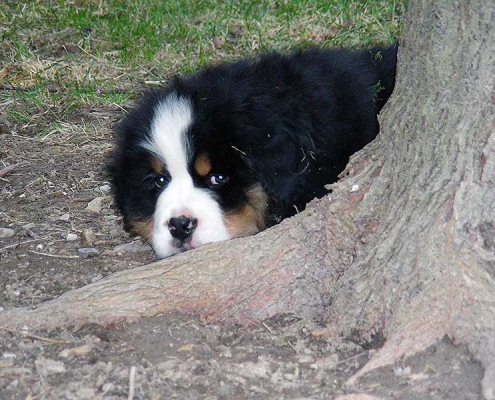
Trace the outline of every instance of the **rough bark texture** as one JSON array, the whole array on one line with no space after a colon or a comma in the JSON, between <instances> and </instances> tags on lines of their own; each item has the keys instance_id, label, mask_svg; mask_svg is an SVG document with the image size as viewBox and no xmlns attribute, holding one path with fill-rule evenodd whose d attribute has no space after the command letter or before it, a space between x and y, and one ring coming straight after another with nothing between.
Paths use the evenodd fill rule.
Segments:
<instances>
[{"instance_id":1,"label":"rough bark texture","mask_svg":"<svg viewBox=\"0 0 495 400\"><path fill-rule=\"evenodd\" d=\"M205 319L246 324L278 314L290 313L315 320L325 326L319 333L331 336L358 337L363 341L386 341L374 357L353 379L374 368L389 364L422 350L447 335L455 341L468 343L473 354L485 365L483 392L486 399L495 399L495 31L495 3L483 1L410 1L401 50L396 90L382 118L382 132L379 139L353 158L346 177L330 196L310 205L308 210L257 236L213 245L144 267L122 272L94 284L66 294L33 310L10 310L0 313L0 326L46 328L90 322L109 323L122 319L173 311L198 313Z\"/></svg>"},{"instance_id":2,"label":"rough bark texture","mask_svg":"<svg viewBox=\"0 0 495 400\"><path fill-rule=\"evenodd\" d=\"M381 175L374 183L359 212L365 214L374 208L380 224L369 242L361 248L356 262L349 267L340 281L330 325L337 326L340 334L360 326L365 331L383 327L387 343L358 375L424 349L447 334L455 340L468 342L471 350L484 364L485 374L483 385L485 398L495 398L495 292L494 277L495 245L495 29L495 3L479 1L463 2L410 1L408 19L404 35L396 94L383 118L380 154L384 164ZM347 317L343 325L338 310L348 310Z\"/></svg>"}]
</instances>

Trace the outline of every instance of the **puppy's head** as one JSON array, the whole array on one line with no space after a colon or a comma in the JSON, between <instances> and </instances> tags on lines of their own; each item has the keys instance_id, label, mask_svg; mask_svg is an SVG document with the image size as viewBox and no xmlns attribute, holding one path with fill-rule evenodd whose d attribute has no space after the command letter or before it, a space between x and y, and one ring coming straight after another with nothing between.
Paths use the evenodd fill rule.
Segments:
<instances>
[{"instance_id":1,"label":"puppy's head","mask_svg":"<svg viewBox=\"0 0 495 400\"><path fill-rule=\"evenodd\" d=\"M210 114L201 113L191 98L170 91L149 94L140 105L126 116L117 128L118 140L109 170L114 189L116 203L123 214L126 229L150 242L159 258L167 257L178 252L198 247L204 244L257 233L266 227L268 197L258 180L257 176L248 166L245 153L229 138L228 130L233 129L225 120L217 121Z\"/></svg>"}]
</instances>

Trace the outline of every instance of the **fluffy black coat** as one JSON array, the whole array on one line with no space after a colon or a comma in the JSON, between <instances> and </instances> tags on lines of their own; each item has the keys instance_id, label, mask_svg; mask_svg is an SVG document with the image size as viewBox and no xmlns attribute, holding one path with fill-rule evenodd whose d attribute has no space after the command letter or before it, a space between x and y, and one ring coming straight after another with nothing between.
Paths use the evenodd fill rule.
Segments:
<instances>
[{"instance_id":1,"label":"fluffy black coat","mask_svg":"<svg viewBox=\"0 0 495 400\"><path fill-rule=\"evenodd\" d=\"M326 193L324 185L335 182L352 154L373 140L379 132L377 115L394 89L397 43L389 47L360 51L341 49L312 49L293 53L289 55L270 53L232 63L226 63L206 68L192 75L174 79L168 87L145 95L136 109L126 116L117 129L118 143L109 168L117 204L124 214L126 225L133 221L151 218L159 192L139 187L149 172L144 149L138 145L148 133L155 105L172 93L192 99L194 120L189 133L196 154L207 151L216 170L229 172L231 180L215 194L224 211L235 210L246 201L245 189L259 182L269 199L264 221L268 227L304 208L309 201ZM205 185L198 179L198 186Z\"/></svg>"}]
</instances>

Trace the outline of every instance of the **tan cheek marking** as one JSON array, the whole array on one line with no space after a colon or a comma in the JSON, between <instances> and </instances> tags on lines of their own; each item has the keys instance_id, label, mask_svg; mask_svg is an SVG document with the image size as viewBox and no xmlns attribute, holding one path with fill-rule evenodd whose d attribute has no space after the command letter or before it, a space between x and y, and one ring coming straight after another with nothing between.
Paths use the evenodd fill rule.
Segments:
<instances>
[{"instance_id":1,"label":"tan cheek marking","mask_svg":"<svg viewBox=\"0 0 495 400\"><path fill-rule=\"evenodd\" d=\"M131 221L129 224L130 229L129 230L132 236L138 236L142 237L145 241L151 244L152 242L152 221Z\"/></svg>"},{"instance_id":2,"label":"tan cheek marking","mask_svg":"<svg viewBox=\"0 0 495 400\"><path fill-rule=\"evenodd\" d=\"M232 238L252 235L266 229L265 221L268 197L259 184L247 191L248 200L247 204L234 211L227 213L224 217L225 224L229 234Z\"/></svg>"},{"instance_id":3,"label":"tan cheek marking","mask_svg":"<svg viewBox=\"0 0 495 400\"><path fill-rule=\"evenodd\" d=\"M196 159L195 164L194 162L194 167L196 171L200 176L204 177L209 174L212 169L211 161L206 153L201 153Z\"/></svg>"},{"instance_id":4,"label":"tan cheek marking","mask_svg":"<svg viewBox=\"0 0 495 400\"><path fill-rule=\"evenodd\" d=\"M151 157L151 165L154 172L160 175L163 171L163 165L160 160L159 160L155 157Z\"/></svg>"}]
</instances>

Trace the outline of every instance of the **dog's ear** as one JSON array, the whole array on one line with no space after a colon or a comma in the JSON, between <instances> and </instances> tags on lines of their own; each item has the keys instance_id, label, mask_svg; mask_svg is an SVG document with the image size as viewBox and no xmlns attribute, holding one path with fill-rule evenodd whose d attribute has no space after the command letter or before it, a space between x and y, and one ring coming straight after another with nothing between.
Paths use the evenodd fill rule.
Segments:
<instances>
[{"instance_id":1,"label":"dog's ear","mask_svg":"<svg viewBox=\"0 0 495 400\"><path fill-rule=\"evenodd\" d=\"M302 136L296 141L285 132L276 134L254 135L248 141L246 136L239 141L238 148L233 146L235 150L239 152L241 156L257 177L266 193L279 204L290 208L300 202L301 193L307 185L307 174L313 165L313 145L310 138Z\"/></svg>"}]
</instances>

